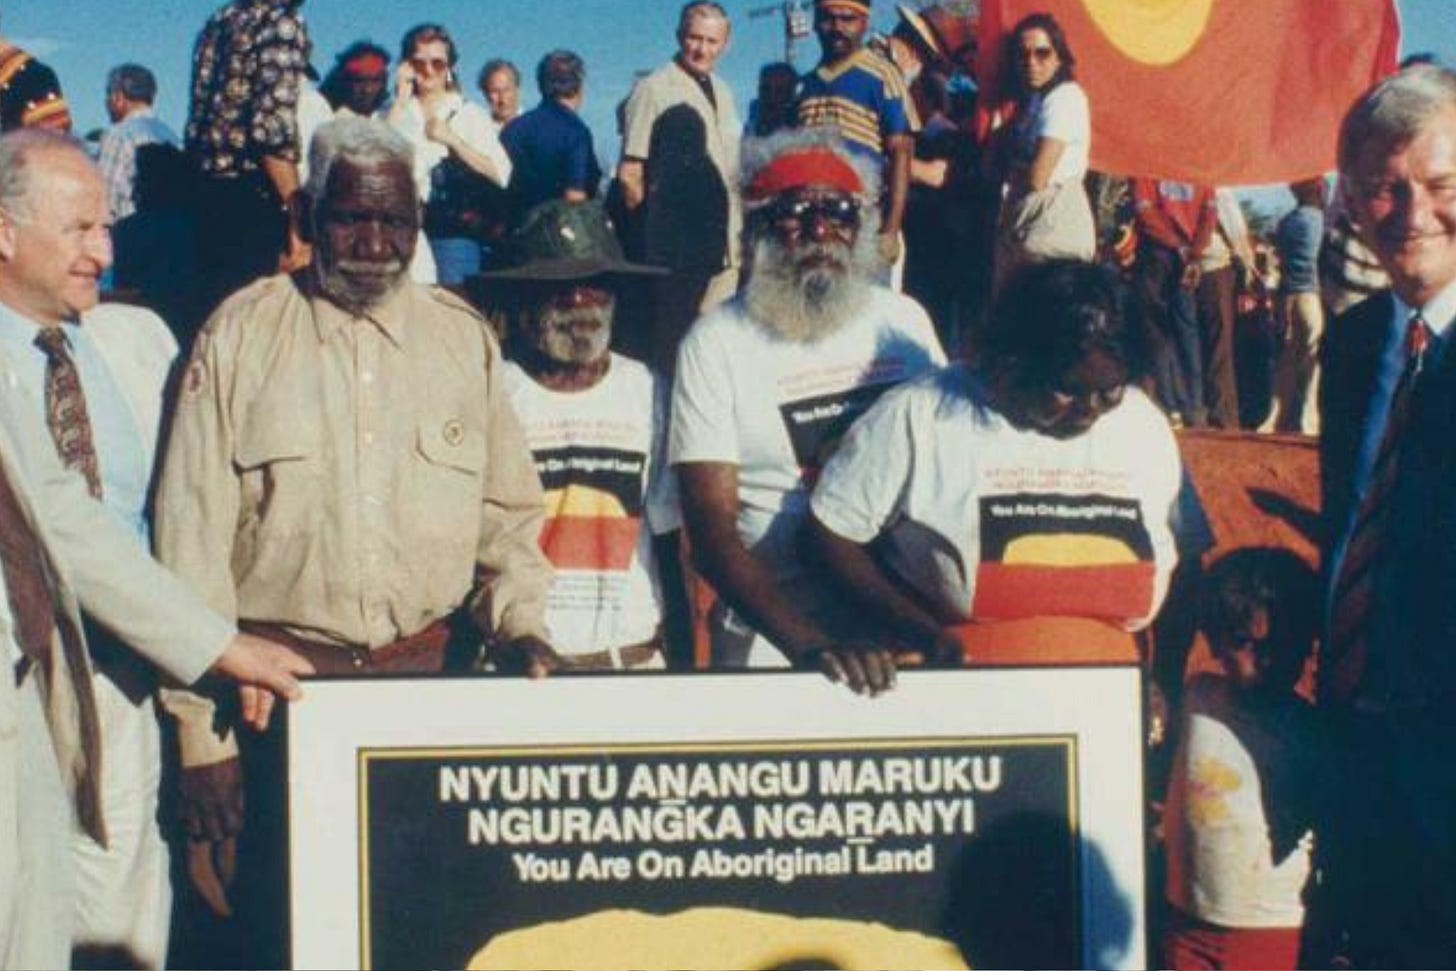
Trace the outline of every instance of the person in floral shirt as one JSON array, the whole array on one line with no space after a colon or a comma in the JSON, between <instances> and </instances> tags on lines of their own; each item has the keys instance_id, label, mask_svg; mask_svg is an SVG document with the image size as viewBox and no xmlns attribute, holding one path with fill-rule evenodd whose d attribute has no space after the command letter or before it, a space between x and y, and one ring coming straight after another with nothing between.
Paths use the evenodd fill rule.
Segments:
<instances>
[{"instance_id":1,"label":"person in floral shirt","mask_svg":"<svg viewBox=\"0 0 1456 971\"><path fill-rule=\"evenodd\" d=\"M297 111L301 82L309 71L311 45L300 9L304 0L231 0L212 15L200 33L194 52L191 105L185 143L201 173L199 211L206 212L213 231L199 235L198 261L209 307L254 279L307 262L302 244L288 232L287 206L298 185L298 164L305 147L300 144Z\"/></svg>"}]
</instances>

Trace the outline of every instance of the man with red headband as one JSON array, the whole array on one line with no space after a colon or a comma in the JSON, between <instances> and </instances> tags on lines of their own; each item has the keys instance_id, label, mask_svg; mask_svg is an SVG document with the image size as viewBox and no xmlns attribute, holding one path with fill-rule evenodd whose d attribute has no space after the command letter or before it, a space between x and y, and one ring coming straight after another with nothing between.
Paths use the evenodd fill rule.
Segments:
<instances>
[{"instance_id":1,"label":"man with red headband","mask_svg":"<svg viewBox=\"0 0 1456 971\"><path fill-rule=\"evenodd\" d=\"M897 264L901 255L900 235L909 186L913 139L920 126L900 69L884 56L863 46L869 23L870 0L814 0L814 28L822 48L822 62L802 79L797 121L803 127L825 127L835 131L852 151L871 161L883 172L884 192L879 202L882 216L878 241L879 256L886 268Z\"/></svg>"},{"instance_id":2,"label":"man with red headband","mask_svg":"<svg viewBox=\"0 0 1456 971\"><path fill-rule=\"evenodd\" d=\"M386 49L369 41L361 40L352 44L337 55L336 63L320 86L320 90L337 116L351 115L364 118L381 117L381 112L389 90L389 73L390 56Z\"/></svg>"},{"instance_id":3,"label":"man with red headband","mask_svg":"<svg viewBox=\"0 0 1456 971\"><path fill-rule=\"evenodd\" d=\"M684 520L697 568L718 594L707 623L714 666L794 666L819 670L859 692L876 694L894 684L894 661L865 625L839 602L799 552L812 482L849 424L888 388L945 363L930 320L917 303L871 282L880 264L877 249L879 179L874 168L856 157L831 132L799 130L745 143L743 163L744 244L749 280L737 297L695 322L679 350L668 458L678 472Z\"/></svg>"}]
</instances>

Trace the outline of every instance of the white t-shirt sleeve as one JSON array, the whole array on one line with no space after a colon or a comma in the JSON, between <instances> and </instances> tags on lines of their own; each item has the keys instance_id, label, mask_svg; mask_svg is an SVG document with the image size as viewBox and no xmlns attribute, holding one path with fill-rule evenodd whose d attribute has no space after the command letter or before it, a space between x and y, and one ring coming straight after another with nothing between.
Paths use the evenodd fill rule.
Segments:
<instances>
[{"instance_id":1,"label":"white t-shirt sleeve","mask_svg":"<svg viewBox=\"0 0 1456 971\"><path fill-rule=\"evenodd\" d=\"M1170 579L1178 557L1172 526L1172 519L1182 482L1182 462L1174 434L1163 413L1137 388L1128 388L1126 405L1137 408L1144 429L1137 438L1146 452L1146 460L1142 467L1147 473L1145 499L1148 518L1157 517L1157 521L1148 523L1153 549L1155 572L1152 609L1149 616L1129 625L1133 629L1145 628L1157 615L1168 590Z\"/></svg>"},{"instance_id":2,"label":"white t-shirt sleeve","mask_svg":"<svg viewBox=\"0 0 1456 971\"><path fill-rule=\"evenodd\" d=\"M711 462L741 464L741 453L731 375L735 366L745 366L746 362L734 362L711 327L700 321L691 328L680 348L677 371L673 388L668 458L671 465L692 462Z\"/></svg>"},{"instance_id":3,"label":"white t-shirt sleeve","mask_svg":"<svg viewBox=\"0 0 1456 971\"><path fill-rule=\"evenodd\" d=\"M1090 109L1085 93L1080 86L1072 82L1064 82L1056 87L1043 101L1035 133L1039 137L1052 138L1070 145L1090 142Z\"/></svg>"},{"instance_id":4,"label":"white t-shirt sleeve","mask_svg":"<svg viewBox=\"0 0 1456 971\"><path fill-rule=\"evenodd\" d=\"M913 461L914 435L913 408L915 385L892 390L855 422L822 472L811 499L812 512L824 526L841 537L860 544L872 541L896 519L903 509Z\"/></svg>"},{"instance_id":5,"label":"white t-shirt sleeve","mask_svg":"<svg viewBox=\"0 0 1456 971\"><path fill-rule=\"evenodd\" d=\"M930 358L935 368L942 368L948 363L946 354L936 331L934 324L922 305L910 298L904 297L906 301L913 305L916 311L915 320L921 340L930 351Z\"/></svg>"},{"instance_id":6,"label":"white t-shirt sleeve","mask_svg":"<svg viewBox=\"0 0 1456 971\"><path fill-rule=\"evenodd\" d=\"M677 487L677 479L668 466L667 461L668 396L666 383L655 373L652 377L653 386L652 417L652 436L649 478L646 497L646 519L650 531L655 537L681 529L681 511Z\"/></svg>"}]
</instances>

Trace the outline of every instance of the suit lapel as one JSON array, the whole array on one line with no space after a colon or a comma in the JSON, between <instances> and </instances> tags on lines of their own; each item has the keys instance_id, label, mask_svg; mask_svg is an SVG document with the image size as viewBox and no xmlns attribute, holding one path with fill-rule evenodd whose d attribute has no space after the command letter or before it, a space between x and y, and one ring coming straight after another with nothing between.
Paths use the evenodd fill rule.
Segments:
<instances>
[{"instance_id":1,"label":"suit lapel","mask_svg":"<svg viewBox=\"0 0 1456 971\"><path fill-rule=\"evenodd\" d=\"M100 804L99 779L101 755L99 718L91 680L92 674L81 627L78 603L50 554L49 544L28 495L23 473L15 459L17 449L4 428L0 428L0 462L13 490L19 515L38 540L43 566L57 603L48 669L33 673L41 679L43 705L61 773L75 806L81 827L104 847L107 840Z\"/></svg>"}]
</instances>

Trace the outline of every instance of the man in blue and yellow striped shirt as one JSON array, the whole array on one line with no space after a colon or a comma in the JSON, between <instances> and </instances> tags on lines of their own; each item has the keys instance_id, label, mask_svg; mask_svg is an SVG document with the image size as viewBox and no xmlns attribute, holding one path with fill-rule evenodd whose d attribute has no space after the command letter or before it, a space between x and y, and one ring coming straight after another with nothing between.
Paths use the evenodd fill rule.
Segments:
<instances>
[{"instance_id":1,"label":"man in blue and yellow striped shirt","mask_svg":"<svg viewBox=\"0 0 1456 971\"><path fill-rule=\"evenodd\" d=\"M813 25L823 50L820 64L802 79L797 118L800 126L836 128L849 149L872 159L884 167L880 253L887 266L897 262L900 252L900 232L908 189L913 137L920 126L903 77L894 63L863 46L869 18L870 0L815 0Z\"/></svg>"}]
</instances>

